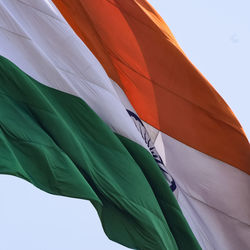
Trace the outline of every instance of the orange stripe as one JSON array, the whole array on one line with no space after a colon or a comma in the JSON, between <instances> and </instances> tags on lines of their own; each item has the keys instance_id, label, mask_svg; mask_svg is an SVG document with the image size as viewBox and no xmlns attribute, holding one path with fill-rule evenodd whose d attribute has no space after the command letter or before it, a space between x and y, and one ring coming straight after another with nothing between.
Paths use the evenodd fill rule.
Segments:
<instances>
[{"instance_id":1,"label":"orange stripe","mask_svg":"<svg viewBox=\"0 0 250 250\"><path fill-rule=\"evenodd\" d=\"M78 35L98 59L101 63L110 77L121 86L131 103L142 119L151 125L172 137L200 151L236 167L250 174L250 146L241 126L228 106L209 83L191 63L186 57L177 43L171 32L162 19L150 5L144 0L52 0Z\"/></svg>"}]
</instances>

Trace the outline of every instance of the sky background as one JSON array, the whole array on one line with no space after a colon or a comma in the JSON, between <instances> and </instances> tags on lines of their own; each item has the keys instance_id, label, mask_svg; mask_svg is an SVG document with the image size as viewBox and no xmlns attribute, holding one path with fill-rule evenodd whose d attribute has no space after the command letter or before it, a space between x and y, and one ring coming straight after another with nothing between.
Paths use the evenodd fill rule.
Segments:
<instances>
[{"instance_id":1,"label":"sky background","mask_svg":"<svg viewBox=\"0 0 250 250\"><path fill-rule=\"evenodd\" d=\"M210 82L229 105L242 125L249 139L250 137L250 100L249 96L250 90L250 48L250 17L249 13L250 5L250 0L188 0L178 0L174 1L166 0L149 0L170 27L180 45L188 57L193 63ZM15 177L0 175L0 250L120 250L125 248L107 239L102 229L96 212L89 202L81 200L51 195L39 190L28 183Z\"/></svg>"}]
</instances>

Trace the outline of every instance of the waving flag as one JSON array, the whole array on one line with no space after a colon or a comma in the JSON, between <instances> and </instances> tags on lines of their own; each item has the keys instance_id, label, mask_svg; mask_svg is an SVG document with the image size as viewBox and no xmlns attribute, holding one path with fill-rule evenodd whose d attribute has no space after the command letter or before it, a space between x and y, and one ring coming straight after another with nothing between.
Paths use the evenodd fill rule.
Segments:
<instances>
[{"instance_id":1,"label":"waving flag","mask_svg":"<svg viewBox=\"0 0 250 250\"><path fill-rule=\"evenodd\" d=\"M131 248L146 249L199 249L199 243L203 249L249 249L250 218L249 209L250 197L249 190L250 186L249 177L250 156L249 143L240 125L230 109L213 88L186 57L163 20L145 0L61 0L47 1L16 0L8 1L0 0L0 129L0 173L18 176L27 180L43 190L51 193L90 200L98 212L105 232L109 238ZM174 194L180 206L183 212L175 201ZM193 237L192 230L199 242Z\"/></svg>"},{"instance_id":2,"label":"waving flag","mask_svg":"<svg viewBox=\"0 0 250 250\"><path fill-rule=\"evenodd\" d=\"M109 238L130 248L145 249L201 249L188 225L161 171L144 140L120 99L110 80L97 60L76 35L57 10L47 1L14 0L12 1L0 1L0 140L0 173L18 176L32 183L39 188L49 193L90 200L96 209L101 220L105 232Z\"/></svg>"},{"instance_id":3,"label":"waving flag","mask_svg":"<svg viewBox=\"0 0 250 250\"><path fill-rule=\"evenodd\" d=\"M167 171L175 182L177 199L192 229L203 249L249 249L250 223L250 212L248 208L250 203L250 181L249 177L250 169L250 150L249 143L241 126L228 106L209 83L192 64L186 57L163 20L145 0L72 0L52 0L56 5L73 29L101 63L117 89L120 97L127 109L134 114L135 110L149 133L150 138L167 167Z\"/></svg>"}]
</instances>

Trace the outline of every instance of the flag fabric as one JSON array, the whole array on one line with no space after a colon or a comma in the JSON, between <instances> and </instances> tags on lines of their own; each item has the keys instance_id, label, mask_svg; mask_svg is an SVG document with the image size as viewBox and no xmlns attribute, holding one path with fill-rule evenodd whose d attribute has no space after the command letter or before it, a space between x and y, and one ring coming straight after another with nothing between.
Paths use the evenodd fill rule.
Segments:
<instances>
[{"instance_id":1,"label":"flag fabric","mask_svg":"<svg viewBox=\"0 0 250 250\"><path fill-rule=\"evenodd\" d=\"M16 0L8 1L0 0L0 162L0 173L18 176L30 182L39 188L49 193L90 200L96 209L100 218L105 232L109 238L128 247L136 249L201 249L184 217L169 185L174 190L174 181L170 179L169 183L165 180L160 160L156 150L152 151L148 146L130 115L133 113L135 118L140 121L135 112L128 113L119 93L98 61L74 32L51 2L47 1Z\"/></svg>"},{"instance_id":2,"label":"flag fabric","mask_svg":"<svg viewBox=\"0 0 250 250\"><path fill-rule=\"evenodd\" d=\"M146 0L53 0L53 2L76 33L97 58L111 79L120 98L141 131L147 130L153 144L167 168L166 171L177 188L174 192L186 218L200 244L203 249L250 249L250 212L249 208L250 200L250 147L244 131L229 107L210 84L187 58L167 26L162 19Z\"/></svg>"}]
</instances>

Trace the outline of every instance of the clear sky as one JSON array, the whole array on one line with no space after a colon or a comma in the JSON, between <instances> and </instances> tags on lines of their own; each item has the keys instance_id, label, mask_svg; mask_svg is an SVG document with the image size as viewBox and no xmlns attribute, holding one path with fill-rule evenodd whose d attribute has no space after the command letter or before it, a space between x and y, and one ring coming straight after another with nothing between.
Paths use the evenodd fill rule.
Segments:
<instances>
[{"instance_id":1,"label":"clear sky","mask_svg":"<svg viewBox=\"0 0 250 250\"><path fill-rule=\"evenodd\" d=\"M180 45L188 57L213 85L226 101L235 113L250 139L250 100L249 96L250 90L250 70L249 66L250 50L250 17L249 13L250 5L250 0L188 0L179 0L175 1L165 0L149 0L170 27ZM104 233L94 208L86 201L51 195L39 190L23 180L10 176L0 176L0 250L112 250L127 249L108 240Z\"/></svg>"}]
</instances>

